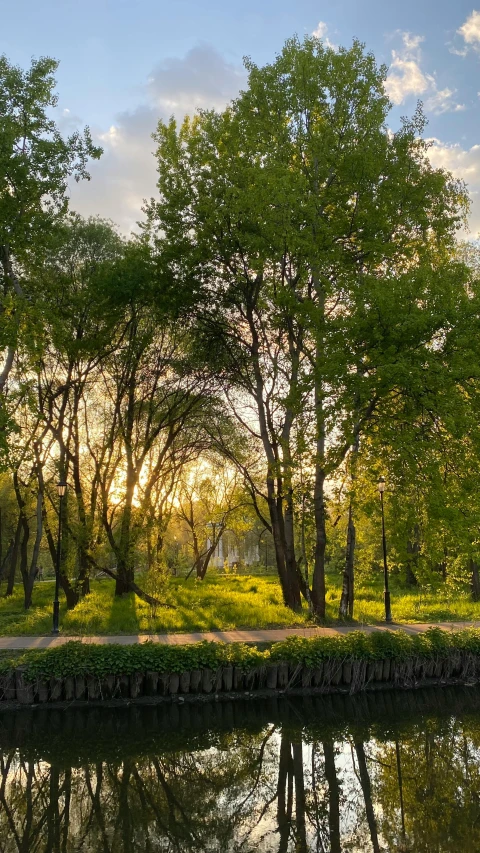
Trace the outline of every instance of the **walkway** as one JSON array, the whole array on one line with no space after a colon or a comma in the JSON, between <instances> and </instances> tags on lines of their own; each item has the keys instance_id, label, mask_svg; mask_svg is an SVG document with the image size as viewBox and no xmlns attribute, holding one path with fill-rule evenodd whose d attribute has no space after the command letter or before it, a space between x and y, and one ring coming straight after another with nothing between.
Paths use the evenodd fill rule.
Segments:
<instances>
[{"instance_id":1,"label":"walkway","mask_svg":"<svg viewBox=\"0 0 480 853\"><path fill-rule=\"evenodd\" d=\"M22 636L18 637L0 636L0 650L44 649L59 646L73 640L88 644L107 644L132 645L149 641L166 644L177 645L193 644L200 641L258 643L278 642L292 636L308 637L325 636L336 636L359 630L368 633L376 631L401 630L409 634L419 634L433 627L438 627L444 630L459 630L471 627L480 628L480 621L473 622L447 622L431 624L427 623L404 624L353 625L305 628L292 628L280 629L216 631L181 634L159 634L76 636Z\"/></svg>"}]
</instances>

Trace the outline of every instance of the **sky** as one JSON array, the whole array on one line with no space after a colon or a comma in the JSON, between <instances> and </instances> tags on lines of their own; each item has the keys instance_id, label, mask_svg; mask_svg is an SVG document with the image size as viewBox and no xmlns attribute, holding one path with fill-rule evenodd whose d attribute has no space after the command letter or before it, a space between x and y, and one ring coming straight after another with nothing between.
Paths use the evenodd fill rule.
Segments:
<instances>
[{"instance_id":1,"label":"sky","mask_svg":"<svg viewBox=\"0 0 480 853\"><path fill-rule=\"evenodd\" d=\"M249 55L259 65L272 61L288 37L315 33L334 46L348 46L358 37L389 70L387 86L393 106L388 123L395 131L402 115L411 115L420 99L429 121L426 134L432 141L430 157L435 166L443 166L467 182L471 196L470 237L480 233L480 0L445 0L290 0L159 0L0 0L0 50L13 62L26 68L33 57L52 56L61 62L57 74L57 120L63 134L88 124L96 141L105 151L100 161L91 166L91 181L71 187L71 207L86 216L96 214L113 219L126 234L141 217L142 200L156 195L156 173L152 135L159 119L191 113L198 107L222 108L246 84L242 58Z\"/></svg>"}]
</instances>

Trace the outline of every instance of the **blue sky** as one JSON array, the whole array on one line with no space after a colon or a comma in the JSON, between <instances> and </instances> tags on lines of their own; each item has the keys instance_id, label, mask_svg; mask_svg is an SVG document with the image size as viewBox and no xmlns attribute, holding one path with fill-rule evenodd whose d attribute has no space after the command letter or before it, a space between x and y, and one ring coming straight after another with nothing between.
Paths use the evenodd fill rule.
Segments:
<instances>
[{"instance_id":1,"label":"blue sky","mask_svg":"<svg viewBox=\"0 0 480 853\"><path fill-rule=\"evenodd\" d=\"M316 32L334 45L349 45L354 37L360 38L379 60L390 66L388 89L394 104L390 124L397 127L399 116L413 112L417 99L422 99L429 119L427 135L435 140L432 150L432 162L449 168L469 183L473 201L472 232L480 231L480 0L466 0L338 0L334 3L323 0L243 0L242 4L216 0L75 0L0 0L1 19L0 50L15 62L26 67L32 56L49 55L61 60L58 74L59 122L65 130L87 123L106 150L103 158L92 170L92 182L72 189L72 205L84 214L97 213L115 219L123 230L129 230L139 217L142 199L155 194L155 166L150 135L160 117L194 111L196 106L222 107L243 84L242 57L249 54L259 64L270 61L289 35Z\"/></svg>"}]
</instances>

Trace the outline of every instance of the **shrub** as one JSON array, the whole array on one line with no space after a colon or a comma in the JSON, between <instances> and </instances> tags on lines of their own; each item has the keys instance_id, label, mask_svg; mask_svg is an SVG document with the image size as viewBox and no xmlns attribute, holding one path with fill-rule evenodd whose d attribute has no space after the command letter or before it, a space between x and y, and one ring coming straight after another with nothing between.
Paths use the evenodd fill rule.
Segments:
<instances>
[{"instance_id":1,"label":"shrub","mask_svg":"<svg viewBox=\"0 0 480 853\"><path fill-rule=\"evenodd\" d=\"M469 629L454 633L434 628L424 633L412 636L400 631L373 632L369 634L356 632L338 636L309 638L293 637L264 649L251 645L235 643L231 644L204 642L184 646L156 644L151 642L129 646L84 644L74 641L52 649L27 651L22 656L8 655L0 657L0 673L5 673L20 665L24 666L26 679L94 675L100 677L108 675L129 675L135 672L155 671L179 673L203 668L216 669L221 666L236 665L246 670L272 662L284 661L313 668L326 660L372 660L389 658L399 660L445 657L453 651L480 655L480 630Z\"/></svg>"}]
</instances>

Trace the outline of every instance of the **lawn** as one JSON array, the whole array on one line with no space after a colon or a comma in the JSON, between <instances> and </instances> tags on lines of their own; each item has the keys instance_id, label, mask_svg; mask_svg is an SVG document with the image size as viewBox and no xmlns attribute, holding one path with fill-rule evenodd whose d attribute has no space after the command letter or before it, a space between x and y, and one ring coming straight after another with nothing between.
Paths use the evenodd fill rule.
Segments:
<instances>
[{"instance_id":1,"label":"lawn","mask_svg":"<svg viewBox=\"0 0 480 853\"><path fill-rule=\"evenodd\" d=\"M91 593L72 611L67 611L62 600L60 612L61 632L73 636L93 634L128 634L158 632L186 632L216 630L269 628L312 625L306 608L298 615L283 606L279 583L273 576L245 576L213 576L200 583L194 580L172 579L167 600L174 606L168 609L160 608L152 619L149 606L132 594L118 600L114 596L113 582L109 580L93 581ZM392 617L399 622L423 622L480 620L480 604L470 601L467 593L449 596L446 589L428 592L402 589L392 578ZM23 598L20 585L11 598L0 597L0 635L30 635L51 633L53 582L41 582L34 587L34 605L26 613L23 608ZM355 615L357 625L378 623L383 618L383 594L380 580L357 588ZM327 618L330 623L337 620L340 591L339 581L335 579L328 579Z\"/></svg>"},{"instance_id":2,"label":"lawn","mask_svg":"<svg viewBox=\"0 0 480 853\"><path fill-rule=\"evenodd\" d=\"M173 608L160 608L155 618L151 618L149 606L133 594L120 598L114 598L114 581L104 580L93 582L92 591L74 610L68 611L61 600L60 621L62 633L70 635L101 634L127 634L155 632L184 632L214 630L226 630L234 628L266 628L308 624L308 612L296 615L283 606L280 588L275 578L246 576L225 578L216 576L199 583L194 580L172 579L167 600L173 604ZM7 635L50 634L53 592L53 581L36 584L34 592L34 604L28 613L23 610L23 598L20 586L12 598L0 597L0 634Z\"/></svg>"}]
</instances>

